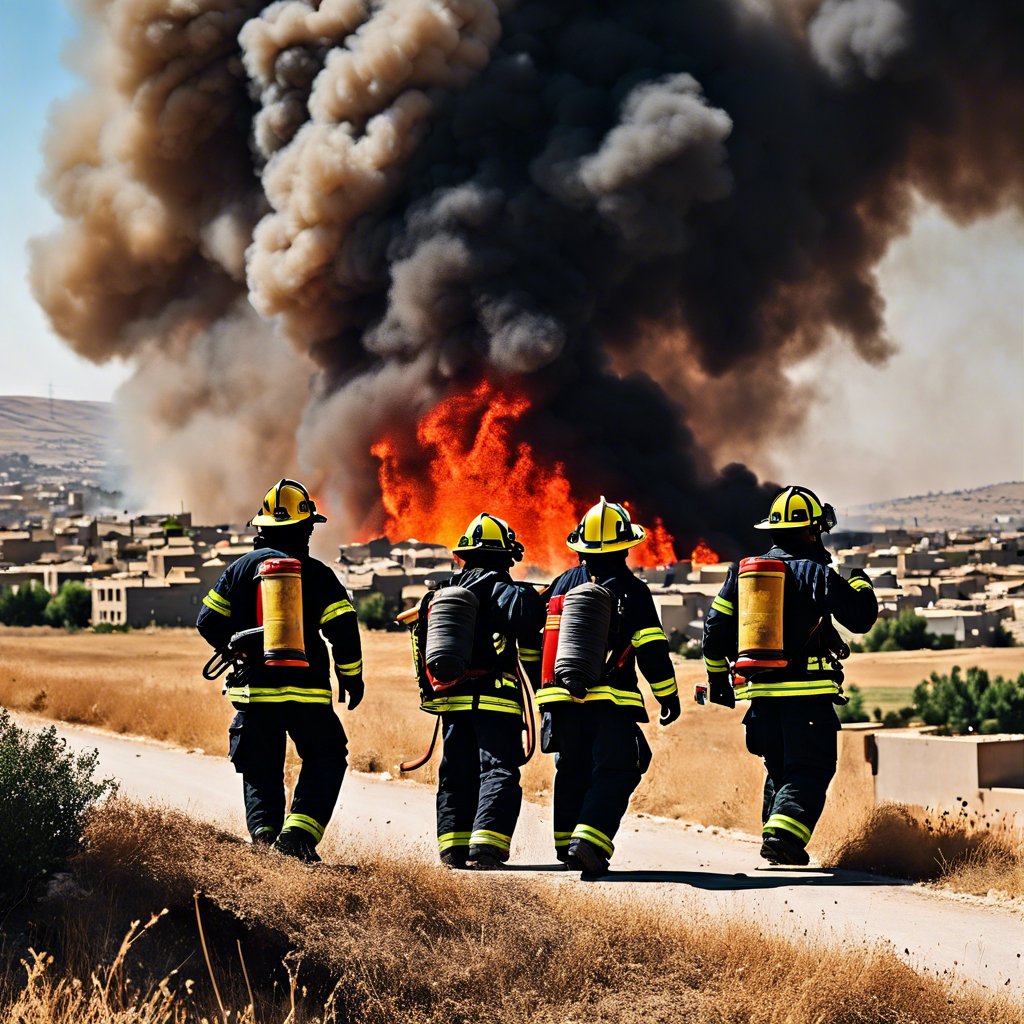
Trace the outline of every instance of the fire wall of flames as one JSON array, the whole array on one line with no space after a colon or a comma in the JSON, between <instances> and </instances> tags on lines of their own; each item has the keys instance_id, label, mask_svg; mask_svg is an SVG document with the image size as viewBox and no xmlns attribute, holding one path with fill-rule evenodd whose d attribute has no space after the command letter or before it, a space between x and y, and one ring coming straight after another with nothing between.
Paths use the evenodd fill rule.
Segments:
<instances>
[{"instance_id":1,"label":"fire wall of flames","mask_svg":"<svg viewBox=\"0 0 1024 1024\"><path fill-rule=\"evenodd\" d=\"M573 486L561 462L545 463L527 442L514 439L517 424L531 404L525 393L500 388L484 379L473 387L450 395L423 416L416 427L417 457L426 457L426 467L412 465L407 448L395 437L385 436L370 448L379 462L379 478L384 516L383 531L393 539L411 538L454 545L469 522L483 511L505 519L525 547L525 565L551 571L567 565L572 557L564 541L597 495L590 496L585 486ZM649 566L676 562L675 541L657 516L646 522L648 538L632 552L634 563ZM702 540L694 553L704 565L718 561L718 556Z\"/></svg>"}]
</instances>

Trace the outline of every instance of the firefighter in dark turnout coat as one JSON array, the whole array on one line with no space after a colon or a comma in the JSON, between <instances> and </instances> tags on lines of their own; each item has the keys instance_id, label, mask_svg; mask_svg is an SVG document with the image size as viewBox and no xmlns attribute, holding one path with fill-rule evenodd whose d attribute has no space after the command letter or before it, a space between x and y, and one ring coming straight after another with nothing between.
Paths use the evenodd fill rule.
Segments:
<instances>
[{"instance_id":1,"label":"firefighter in dark turnout coat","mask_svg":"<svg viewBox=\"0 0 1024 1024\"><path fill-rule=\"evenodd\" d=\"M251 522L259 528L253 551L232 562L205 598L196 626L201 634L217 651L226 651L233 635L257 626L258 570L270 558L293 558L301 563L302 623L307 667L265 666L262 646L237 660L224 691L237 712L230 726L230 759L242 777L247 825L254 844L267 845L308 862L320 860L315 850L333 813L346 767L347 744L344 729L333 707L330 673L331 658L324 637L330 642L340 701L348 695L348 709L354 709L363 698L361 646L355 612L345 588L330 567L309 555L308 546L314 524L325 522L303 484L285 478L267 492L261 510ZM289 812L285 813L284 769L287 737L291 736L302 763Z\"/></svg>"},{"instance_id":2,"label":"firefighter in dark turnout coat","mask_svg":"<svg viewBox=\"0 0 1024 1024\"><path fill-rule=\"evenodd\" d=\"M438 771L437 828L439 855L443 864L453 868L496 869L508 860L522 801L520 770L523 763L523 703L516 663L521 660L534 686L539 664L544 605L533 586L513 581L508 569L523 557L523 547L505 521L483 512L471 522L453 550L465 567L445 584L467 588L478 600L472 658L467 678L438 693L421 679L421 710L442 717L443 755ZM420 626L427 622L428 594L421 609ZM419 651L425 650L426 629L419 638Z\"/></svg>"},{"instance_id":3,"label":"firefighter in dark turnout coat","mask_svg":"<svg viewBox=\"0 0 1024 1024\"><path fill-rule=\"evenodd\" d=\"M651 762L651 750L637 723L649 721L638 683L637 668L642 672L661 707L660 723L665 726L679 718L680 704L668 643L649 589L627 566L627 551L646 539L643 527L633 523L624 507L601 498L568 537L567 546L580 555L580 565L555 579L544 597L563 595L590 580L609 590L618 604L607 642L606 669L598 683L576 694L558 683L541 687L536 700L542 711L542 750L555 755L553 826L556 856L571 869L594 874L605 873L614 850L614 838L631 797Z\"/></svg>"},{"instance_id":4,"label":"firefighter in dark turnout coat","mask_svg":"<svg viewBox=\"0 0 1024 1024\"><path fill-rule=\"evenodd\" d=\"M824 807L827 789L836 769L838 720L833 705L843 703L841 658L849 654L832 623L833 618L855 634L869 630L877 618L877 603L871 582L863 570L854 570L848 581L831 568L821 537L836 524L834 510L805 488L793 486L782 491L773 502L768 516L756 528L771 531L773 546L762 557L785 562L782 627L785 667L762 669L743 677L731 672L738 655L738 568L733 565L705 620L703 650L711 701L733 707L736 699L751 701L744 718L748 751L764 759L766 770L762 810L763 832L762 857L774 864L804 865L809 859L805 849Z\"/></svg>"}]
</instances>

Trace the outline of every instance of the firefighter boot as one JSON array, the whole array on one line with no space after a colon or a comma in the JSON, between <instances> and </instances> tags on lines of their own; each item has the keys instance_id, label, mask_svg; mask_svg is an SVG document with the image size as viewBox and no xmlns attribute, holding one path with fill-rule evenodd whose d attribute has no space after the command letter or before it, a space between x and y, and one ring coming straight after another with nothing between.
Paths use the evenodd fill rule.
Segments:
<instances>
[{"instance_id":1,"label":"firefighter boot","mask_svg":"<svg viewBox=\"0 0 1024 1024\"><path fill-rule=\"evenodd\" d=\"M469 850L467 867L474 870L500 870L504 868L504 862L495 850L484 846L472 846Z\"/></svg>"},{"instance_id":2,"label":"firefighter boot","mask_svg":"<svg viewBox=\"0 0 1024 1024\"><path fill-rule=\"evenodd\" d=\"M319 863L321 859L316 851L316 845L312 837L305 830L295 829L287 829L280 834L274 845L274 849L281 853L295 858L306 863Z\"/></svg>"},{"instance_id":3,"label":"firefighter boot","mask_svg":"<svg viewBox=\"0 0 1024 1024\"><path fill-rule=\"evenodd\" d=\"M254 847L261 848L272 847L277 837L277 833L271 826L264 826L256 830L251 836L251 843Z\"/></svg>"},{"instance_id":4,"label":"firefighter boot","mask_svg":"<svg viewBox=\"0 0 1024 1024\"><path fill-rule=\"evenodd\" d=\"M609 871L609 862L608 857L585 839L575 838L570 842L566 863L568 870L577 870L586 875L603 875Z\"/></svg>"},{"instance_id":5,"label":"firefighter boot","mask_svg":"<svg viewBox=\"0 0 1024 1024\"><path fill-rule=\"evenodd\" d=\"M440 860L442 865L448 869L461 870L467 868L467 853L465 849L454 848L446 850L440 854Z\"/></svg>"},{"instance_id":6,"label":"firefighter boot","mask_svg":"<svg viewBox=\"0 0 1024 1024\"><path fill-rule=\"evenodd\" d=\"M770 834L765 836L761 847L760 856L773 865L798 866L806 866L809 862L809 856L801 843L796 839L784 834Z\"/></svg>"}]
</instances>

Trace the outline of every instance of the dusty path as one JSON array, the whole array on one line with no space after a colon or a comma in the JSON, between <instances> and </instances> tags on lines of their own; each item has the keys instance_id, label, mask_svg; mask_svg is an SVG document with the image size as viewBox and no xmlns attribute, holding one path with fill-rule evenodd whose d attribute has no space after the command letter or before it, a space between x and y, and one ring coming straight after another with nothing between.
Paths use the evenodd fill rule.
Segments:
<instances>
[{"instance_id":1,"label":"dusty path","mask_svg":"<svg viewBox=\"0 0 1024 1024\"><path fill-rule=\"evenodd\" d=\"M588 884L611 895L654 899L690 915L730 915L767 923L775 930L801 935L806 931L841 944L884 941L917 969L977 982L994 991L1024 993L1024 916L1019 909L949 896L918 886L851 872L759 868L758 843L754 838L630 815L619 834L613 874L599 881L583 883L556 868L550 844L550 809L527 803L513 844L514 869L545 876L558 884ZM59 728L74 748L97 747L103 771L120 779L123 793L131 798L168 804L244 833L239 778L226 760L69 726ZM435 858L433 793L424 786L349 774L342 792L342 805L327 834L339 858L356 859L369 844L391 855Z\"/></svg>"}]
</instances>

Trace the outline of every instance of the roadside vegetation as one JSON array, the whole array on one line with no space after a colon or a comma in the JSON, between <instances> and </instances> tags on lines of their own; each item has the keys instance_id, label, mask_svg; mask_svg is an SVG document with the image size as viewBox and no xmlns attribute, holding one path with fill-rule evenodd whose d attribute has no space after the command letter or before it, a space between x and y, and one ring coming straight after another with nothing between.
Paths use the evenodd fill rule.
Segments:
<instances>
[{"instance_id":1,"label":"roadside vegetation","mask_svg":"<svg viewBox=\"0 0 1024 1024\"><path fill-rule=\"evenodd\" d=\"M92 815L83 848L60 887L15 922L23 949L5 947L0 990L1 1019L32 1024L182 1024L195 1021L394 1024L458 1021L464 1024L558 1024L583 1020L597 1024L686 1021L690 1024L766 1024L770 1021L899 1024L1024 1024L1024 1009L1007 998L955 988L952 982L916 974L884 947L826 947L811 939L784 939L749 922L709 917L683 902L677 913L599 894L567 876L562 884L448 873L437 867L360 856L357 870L307 867L263 851L178 813L114 801Z\"/></svg>"},{"instance_id":2,"label":"roadside vegetation","mask_svg":"<svg viewBox=\"0 0 1024 1024\"><path fill-rule=\"evenodd\" d=\"M67 629L80 629L89 625L91 610L91 594L83 583L76 581L65 581L56 595L52 595L38 583L33 583L16 588L0 586L0 624L9 626L26 627L47 625Z\"/></svg>"},{"instance_id":3,"label":"roadside vegetation","mask_svg":"<svg viewBox=\"0 0 1024 1024\"><path fill-rule=\"evenodd\" d=\"M964 672L955 665L950 672L942 674L934 672L914 689L915 710L926 725L938 727L941 732L948 734L980 733L987 734L1024 732L1024 672L1012 680L999 675L993 678L983 669L971 667Z\"/></svg>"},{"instance_id":4,"label":"roadside vegetation","mask_svg":"<svg viewBox=\"0 0 1024 1024\"><path fill-rule=\"evenodd\" d=\"M826 853L824 861L831 866L921 881L933 881L954 891L1024 899L1024 835L997 813L990 815L973 811L964 800L956 810L933 811L896 804L884 804L871 810L860 824Z\"/></svg>"}]
</instances>

